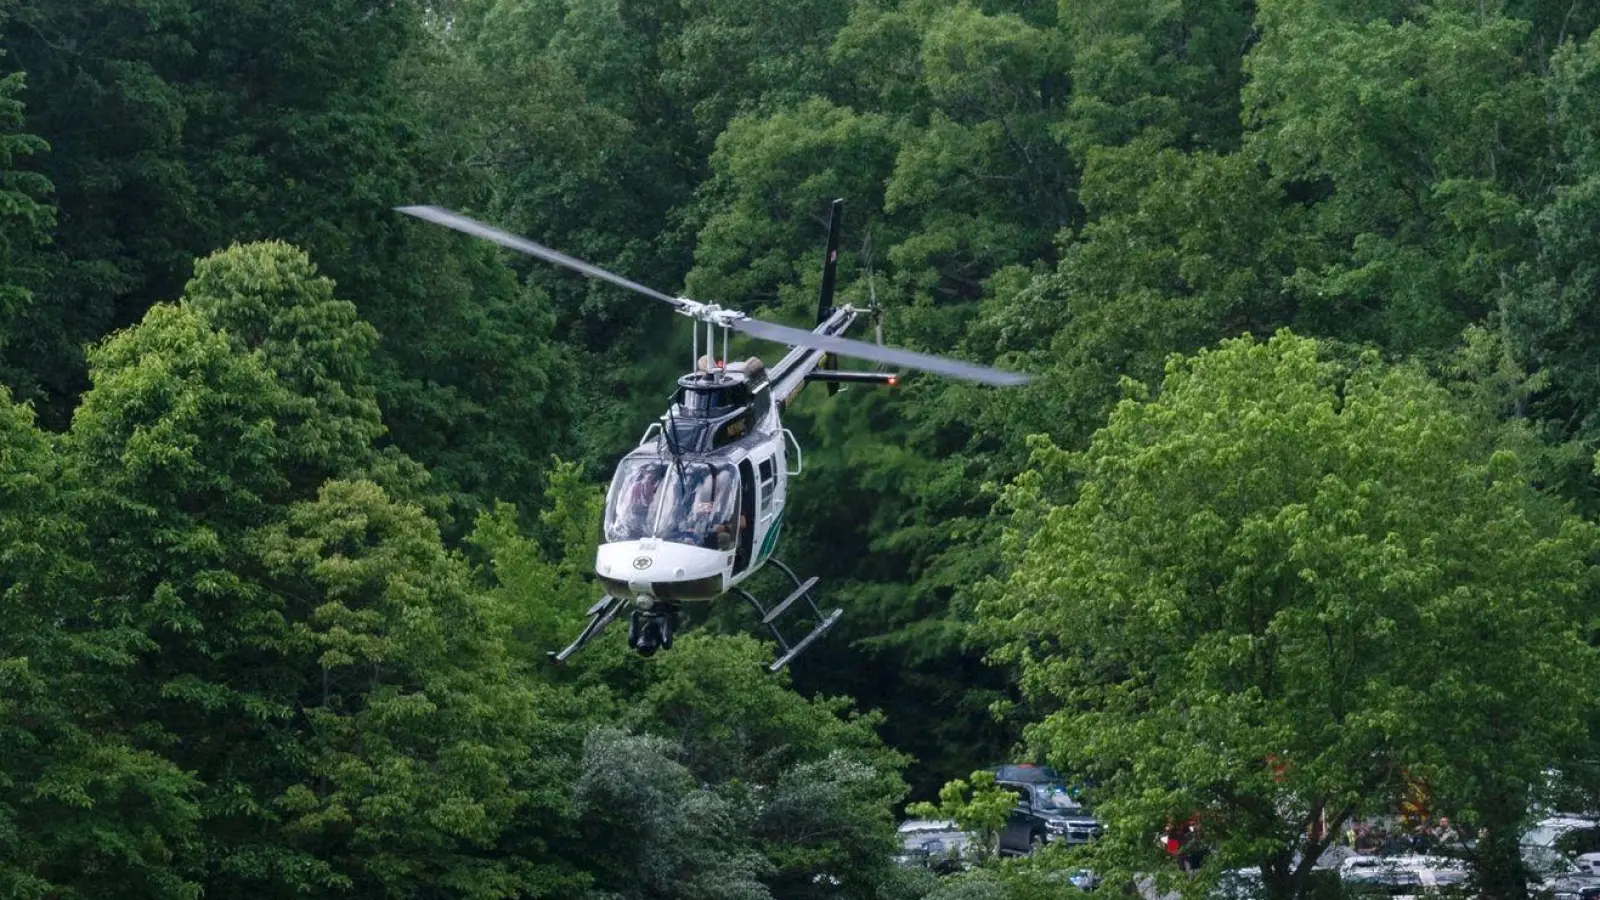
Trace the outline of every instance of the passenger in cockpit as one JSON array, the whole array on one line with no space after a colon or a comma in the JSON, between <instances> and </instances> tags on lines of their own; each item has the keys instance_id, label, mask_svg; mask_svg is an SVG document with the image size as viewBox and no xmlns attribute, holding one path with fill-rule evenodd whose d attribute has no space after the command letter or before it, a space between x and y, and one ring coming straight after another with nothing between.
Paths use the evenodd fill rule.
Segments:
<instances>
[{"instance_id":1,"label":"passenger in cockpit","mask_svg":"<svg viewBox=\"0 0 1600 900\"><path fill-rule=\"evenodd\" d=\"M625 510L627 528L630 534L637 536L643 536L648 533L650 516L654 500L664 476L664 466L648 466L642 468L630 488Z\"/></svg>"}]
</instances>

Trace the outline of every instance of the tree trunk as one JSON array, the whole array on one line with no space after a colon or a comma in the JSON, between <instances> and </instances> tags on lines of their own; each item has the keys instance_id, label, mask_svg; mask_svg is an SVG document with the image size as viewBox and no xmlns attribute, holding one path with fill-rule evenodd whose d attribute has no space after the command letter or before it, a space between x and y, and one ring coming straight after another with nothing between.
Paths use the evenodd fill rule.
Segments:
<instances>
[{"instance_id":1,"label":"tree trunk","mask_svg":"<svg viewBox=\"0 0 1600 900\"><path fill-rule=\"evenodd\" d=\"M1261 867L1262 882L1266 900L1303 900L1296 896L1296 887L1291 857L1287 852L1273 857L1269 862Z\"/></svg>"},{"instance_id":2,"label":"tree trunk","mask_svg":"<svg viewBox=\"0 0 1600 900\"><path fill-rule=\"evenodd\" d=\"M1494 798L1483 805L1483 826L1472 859L1474 875L1481 895L1487 900L1527 900L1527 875L1520 850L1520 821L1524 810L1520 802L1509 798Z\"/></svg>"}]
</instances>

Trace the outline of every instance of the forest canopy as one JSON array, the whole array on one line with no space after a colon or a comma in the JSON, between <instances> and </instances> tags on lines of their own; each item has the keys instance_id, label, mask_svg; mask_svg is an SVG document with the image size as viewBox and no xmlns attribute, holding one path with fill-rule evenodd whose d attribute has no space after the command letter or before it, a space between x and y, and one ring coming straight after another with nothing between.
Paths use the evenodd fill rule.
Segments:
<instances>
[{"instance_id":1,"label":"forest canopy","mask_svg":"<svg viewBox=\"0 0 1600 900\"><path fill-rule=\"evenodd\" d=\"M1350 820L1389 811L1424 782L1435 809L1487 834L1470 859L1486 897L1527 895L1514 835L1555 789L1590 813L1599 712L1594 695L1600 372L1600 6L1567 0L1186 0L1180 3L1002 0L280 0L16 0L0 5L0 891L18 898L370 897L1019 898L1054 895L1060 872L1091 864L1113 891L1139 873L1203 894L1224 870L1255 867L1273 897L1308 896L1310 861ZM690 362L686 329L667 308L395 213L402 204L446 205L660 289L806 327L815 311L829 204L846 200L838 299L883 307L887 342L1029 372L1029 386L999 390L907 372L897 388L810 389L783 416L805 449L778 552L846 615L784 675L744 609L718 605L659 658L641 660L611 633L562 670L546 663L600 594L591 577L603 486ZM1049 855L942 880L895 865L896 821L919 800L991 828L999 807L974 771L1019 760L1051 764L1088 789L1108 835L1079 859ZM1214 850L1197 879L1182 878L1155 841L1189 816Z\"/></svg>"}]
</instances>

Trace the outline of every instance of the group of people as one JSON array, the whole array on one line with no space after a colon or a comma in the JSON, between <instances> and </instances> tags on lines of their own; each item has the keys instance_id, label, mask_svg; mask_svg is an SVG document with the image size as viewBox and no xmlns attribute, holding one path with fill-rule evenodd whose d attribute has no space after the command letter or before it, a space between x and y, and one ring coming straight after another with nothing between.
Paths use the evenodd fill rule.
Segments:
<instances>
[{"instance_id":1,"label":"group of people","mask_svg":"<svg viewBox=\"0 0 1600 900\"><path fill-rule=\"evenodd\" d=\"M613 527L608 529L608 540L631 540L649 536L659 537L670 542L683 543L723 551L732 549L736 540L737 477L733 470L719 471L705 464L686 465L671 484L665 511L657 509L657 493L667 480L668 463L643 464L634 471L613 511Z\"/></svg>"},{"instance_id":2,"label":"group of people","mask_svg":"<svg viewBox=\"0 0 1600 900\"><path fill-rule=\"evenodd\" d=\"M1393 855L1448 853L1451 848L1459 848L1464 837L1447 816L1434 821L1424 818L1418 821L1396 823L1392 828L1381 822L1354 822L1345 830L1344 843L1358 854Z\"/></svg>"}]
</instances>

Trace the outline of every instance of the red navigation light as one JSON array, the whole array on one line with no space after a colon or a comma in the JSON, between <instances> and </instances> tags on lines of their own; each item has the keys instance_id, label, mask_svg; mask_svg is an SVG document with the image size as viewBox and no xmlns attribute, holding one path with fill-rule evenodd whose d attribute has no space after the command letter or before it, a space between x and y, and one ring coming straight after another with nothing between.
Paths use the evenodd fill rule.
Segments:
<instances>
[{"instance_id":1,"label":"red navigation light","mask_svg":"<svg viewBox=\"0 0 1600 900\"><path fill-rule=\"evenodd\" d=\"M887 384L890 386L897 386L898 382L898 375L890 375L887 379Z\"/></svg>"}]
</instances>

